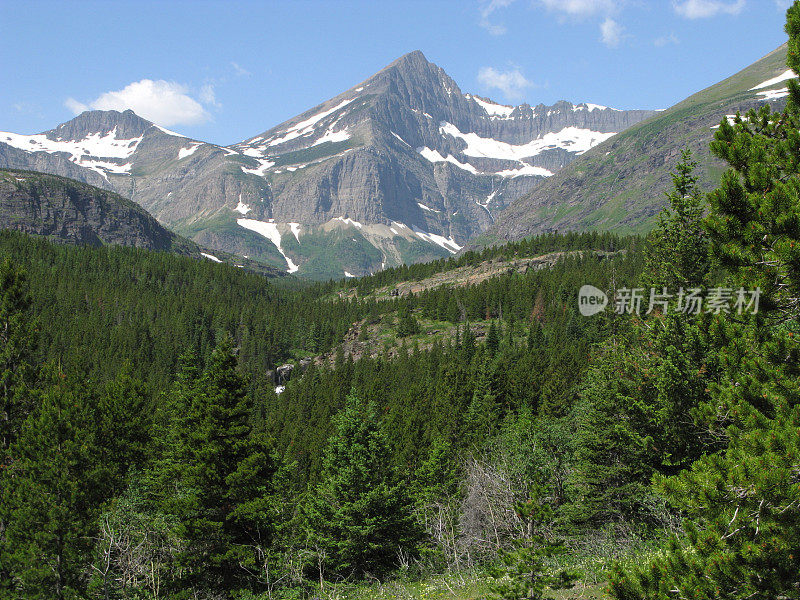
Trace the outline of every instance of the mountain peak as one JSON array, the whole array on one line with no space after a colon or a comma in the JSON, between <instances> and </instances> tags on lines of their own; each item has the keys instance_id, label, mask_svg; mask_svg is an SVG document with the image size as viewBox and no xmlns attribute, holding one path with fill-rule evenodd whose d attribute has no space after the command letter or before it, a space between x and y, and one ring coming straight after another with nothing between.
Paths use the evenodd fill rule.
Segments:
<instances>
[{"instance_id":1,"label":"mountain peak","mask_svg":"<svg viewBox=\"0 0 800 600\"><path fill-rule=\"evenodd\" d=\"M92 134L98 134L105 135L116 128L116 139L132 139L140 136L148 129L152 127L153 123L139 116L131 110L128 109L122 112L114 110L97 110L85 111L69 121L61 124L56 128L46 133L50 139L75 140L81 140Z\"/></svg>"},{"instance_id":2,"label":"mountain peak","mask_svg":"<svg viewBox=\"0 0 800 600\"><path fill-rule=\"evenodd\" d=\"M421 63L430 64L430 63L421 50L415 50L405 54L398 58L387 66L390 67L399 65L404 64L414 63L419 64Z\"/></svg>"}]
</instances>

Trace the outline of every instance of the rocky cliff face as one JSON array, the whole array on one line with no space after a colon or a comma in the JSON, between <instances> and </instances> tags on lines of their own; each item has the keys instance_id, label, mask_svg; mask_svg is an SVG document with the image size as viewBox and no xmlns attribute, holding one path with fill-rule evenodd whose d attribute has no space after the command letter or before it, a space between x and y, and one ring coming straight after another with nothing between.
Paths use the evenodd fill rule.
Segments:
<instances>
[{"instance_id":1,"label":"rocky cliff face","mask_svg":"<svg viewBox=\"0 0 800 600\"><path fill-rule=\"evenodd\" d=\"M474 247L518 239L552 230L613 230L623 232L645 232L652 226L672 184L670 174L679 160L683 148L690 148L699 165L696 174L703 189L710 190L718 185L725 165L710 154L709 144L722 119L770 104L774 110L781 110L787 97L786 79L795 76L786 66L786 46L784 45L738 73L637 124L590 150L497 215L496 223L470 245Z\"/></svg>"},{"instance_id":2,"label":"rocky cliff face","mask_svg":"<svg viewBox=\"0 0 800 600\"><path fill-rule=\"evenodd\" d=\"M58 242L95 246L108 245L122 245L145 249L170 252L216 262L228 262L274 277L283 273L219 252L219 257L193 242L181 237L162 226L140 206L114 193L67 178L31 171L0 169L0 229L10 229L47 237Z\"/></svg>"},{"instance_id":3,"label":"rocky cliff face","mask_svg":"<svg viewBox=\"0 0 800 600\"><path fill-rule=\"evenodd\" d=\"M364 82L286 122L229 148L185 138L142 119L130 111L87 112L47 133L28 136L0 132L0 166L36 169L68 176L115 191L139 203L163 223L200 242L243 253L287 270L318 277L366 274L390 265L448 255L493 224L496 213L600 142L653 114L649 111L620 111L595 105L560 102L552 106L506 106L463 92L441 68L427 61L420 51L405 55Z\"/></svg>"},{"instance_id":4,"label":"rocky cliff face","mask_svg":"<svg viewBox=\"0 0 800 600\"><path fill-rule=\"evenodd\" d=\"M69 243L99 246L108 244L123 245L154 250L175 250L189 254L192 244L187 244L176 235L165 228L139 206L113 193L60 177L26 171L0 170L0 228L17 230L32 234L45 236Z\"/></svg>"}]
</instances>

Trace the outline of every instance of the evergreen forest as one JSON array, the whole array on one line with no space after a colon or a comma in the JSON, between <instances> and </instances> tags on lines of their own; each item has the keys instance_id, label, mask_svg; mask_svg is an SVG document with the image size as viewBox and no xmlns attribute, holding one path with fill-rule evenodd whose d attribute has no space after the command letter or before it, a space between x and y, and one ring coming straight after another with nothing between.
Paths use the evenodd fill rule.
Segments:
<instances>
[{"instance_id":1,"label":"evergreen forest","mask_svg":"<svg viewBox=\"0 0 800 600\"><path fill-rule=\"evenodd\" d=\"M597 232L553 233L429 263L396 267L361 279L318 283L269 278L224 264L132 248L67 246L5 230L0 239L0 599L147 599L476 598L753 599L800 598L800 84L791 79L784 111L761 110L721 121L710 150L729 166L716 190L700 192L691 152L682 152L656 228L646 237ZM800 74L800 2L787 10L788 67ZM587 284L606 294L609 306L591 317L581 313L578 290ZM620 301L643 289L641 311ZM695 311L688 296L706 300Z\"/></svg>"}]
</instances>

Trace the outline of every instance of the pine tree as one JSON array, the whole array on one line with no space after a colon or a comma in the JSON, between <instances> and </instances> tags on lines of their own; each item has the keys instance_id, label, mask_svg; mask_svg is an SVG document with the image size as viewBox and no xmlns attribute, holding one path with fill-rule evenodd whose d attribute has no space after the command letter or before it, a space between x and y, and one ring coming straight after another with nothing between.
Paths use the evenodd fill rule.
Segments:
<instances>
[{"instance_id":1,"label":"pine tree","mask_svg":"<svg viewBox=\"0 0 800 600\"><path fill-rule=\"evenodd\" d=\"M159 466L164 486L163 509L180 523L179 533L185 545L179 557L185 573L179 587L200 590L230 590L242 588L259 589L261 559L270 546L273 528L271 479L276 469L267 440L252 431L249 421L250 413L243 380L239 374L230 338L224 338L212 354L204 371L199 375L190 357L186 357L174 391L176 408L183 406L186 414L179 416L170 438L173 447Z\"/></svg>"},{"instance_id":2,"label":"pine tree","mask_svg":"<svg viewBox=\"0 0 800 600\"><path fill-rule=\"evenodd\" d=\"M525 535L516 541L514 549L500 552L500 565L493 566L490 570L493 581L490 585L491 591L497 600L543 600L547 589L555 590L572 588L578 574L564 569L552 574L548 568L548 562L554 557L566 552L565 545L544 532L552 520L553 512L549 504L545 501L539 488L535 488L532 499L517 503L514 508L517 515L524 525Z\"/></svg>"},{"instance_id":3,"label":"pine tree","mask_svg":"<svg viewBox=\"0 0 800 600\"><path fill-rule=\"evenodd\" d=\"M25 419L35 404L33 387L36 377L36 370L31 360L34 347L33 325L30 315L31 299L27 291L25 275L8 260L4 259L0 264L0 598L11 581L9 569L10 560L6 555L6 530L10 515L12 483L11 479L13 455L10 450L18 437Z\"/></svg>"},{"instance_id":4,"label":"pine tree","mask_svg":"<svg viewBox=\"0 0 800 600\"><path fill-rule=\"evenodd\" d=\"M31 360L34 347L33 326L30 313L31 299L27 290L26 276L7 258L0 262L0 462L4 462L6 452L13 443L21 428L22 423L33 405L30 395L30 386L36 375Z\"/></svg>"},{"instance_id":5,"label":"pine tree","mask_svg":"<svg viewBox=\"0 0 800 600\"><path fill-rule=\"evenodd\" d=\"M697 177L694 173L697 166L689 149L683 149L681 159L672 175L673 189L667 194L668 204L659 215L658 223L651 235L643 279L646 286L663 287L674 290L681 286L690 287L703 283L709 271L709 243L703 222L704 214L707 204L697 185Z\"/></svg>"},{"instance_id":6,"label":"pine tree","mask_svg":"<svg viewBox=\"0 0 800 600\"><path fill-rule=\"evenodd\" d=\"M420 332L420 325L410 308L406 304L399 312L397 333L398 337L405 337L416 334Z\"/></svg>"},{"instance_id":7,"label":"pine tree","mask_svg":"<svg viewBox=\"0 0 800 600\"><path fill-rule=\"evenodd\" d=\"M97 439L92 411L94 401L86 387L77 377L55 373L49 377L39 408L29 416L12 451L13 463L10 518L6 529L7 541L4 558L10 562L14 588L18 597L62 600L83 597L95 522L101 502L108 497L108 465L100 459L101 440Z\"/></svg>"},{"instance_id":8,"label":"pine tree","mask_svg":"<svg viewBox=\"0 0 800 600\"><path fill-rule=\"evenodd\" d=\"M374 407L366 405L351 392L344 407L335 420L335 432L328 441L325 451L320 482L310 495L304 510L309 546L317 551L327 569L336 575L383 576L397 566L398 551L415 554L421 533L412 516L413 504L392 466L387 438L377 420Z\"/></svg>"},{"instance_id":9,"label":"pine tree","mask_svg":"<svg viewBox=\"0 0 800 600\"><path fill-rule=\"evenodd\" d=\"M714 256L732 271L734 285L761 287L764 295L758 314L720 318L722 377L713 387L706 413L723 426L725 449L705 455L677 477L662 479L659 485L668 498L688 515L684 535L672 539L666 550L643 565L616 566L609 589L617 599L682 597L690 594L694 598L797 598L800 581L800 486L797 479L800 454L800 346L796 341L800 286L800 262L796 246L800 239L800 133L800 87L795 80L789 80L789 99L783 113L771 114L768 107L720 127L711 150L732 166L710 198L709 228ZM787 10L788 66L797 73L800 66L800 1Z\"/></svg>"},{"instance_id":10,"label":"pine tree","mask_svg":"<svg viewBox=\"0 0 800 600\"><path fill-rule=\"evenodd\" d=\"M500 337L496 325L493 320L490 324L486 338L486 347L490 357L494 357L499 347L500 341Z\"/></svg>"},{"instance_id":11,"label":"pine tree","mask_svg":"<svg viewBox=\"0 0 800 600\"><path fill-rule=\"evenodd\" d=\"M484 444L497 431L497 427L501 419L501 408L498 401L498 395L494 382L495 368L493 362L487 357L481 365L471 401L464 417L464 439L473 445Z\"/></svg>"}]
</instances>

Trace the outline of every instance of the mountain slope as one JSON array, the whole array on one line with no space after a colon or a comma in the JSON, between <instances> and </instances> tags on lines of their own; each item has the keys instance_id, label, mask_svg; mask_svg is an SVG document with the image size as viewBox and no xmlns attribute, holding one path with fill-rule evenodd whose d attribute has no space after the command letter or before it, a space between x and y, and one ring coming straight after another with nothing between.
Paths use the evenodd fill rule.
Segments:
<instances>
[{"instance_id":1,"label":"mountain slope","mask_svg":"<svg viewBox=\"0 0 800 600\"><path fill-rule=\"evenodd\" d=\"M785 102L787 70L785 63L787 48L783 45L747 68L640 123L592 149L499 214L495 225L471 244L477 246L517 239L550 230L582 230L645 231L651 227L664 202L664 195L671 185L671 173L679 159L681 149L689 147L699 165L696 172L701 188L709 190L717 185L725 165L710 155L709 146L713 133L723 118L769 103L779 109Z\"/></svg>"},{"instance_id":2,"label":"mountain slope","mask_svg":"<svg viewBox=\"0 0 800 600\"><path fill-rule=\"evenodd\" d=\"M0 169L0 229L12 229L66 243L95 246L118 245L161 251L211 260L216 262L247 263L247 268L271 275L282 275L280 271L264 267L252 261L242 261L231 255L215 256L193 242L177 235L162 226L139 205L114 193L63 177L23 170Z\"/></svg>"},{"instance_id":3,"label":"mountain slope","mask_svg":"<svg viewBox=\"0 0 800 600\"><path fill-rule=\"evenodd\" d=\"M51 131L31 136L0 132L0 166L35 169L71 177L112 190L139 203L164 224L202 244L243 255L293 272L318 277L367 274L391 265L430 259L456 252L465 242L491 226L495 213L600 142L651 115L653 111L620 111L596 105L560 102L552 106L504 106L460 91L455 81L418 51L405 55L365 81L326 102L239 144L223 147L185 138L138 117L133 112L95 111L85 113Z\"/></svg>"}]
</instances>

